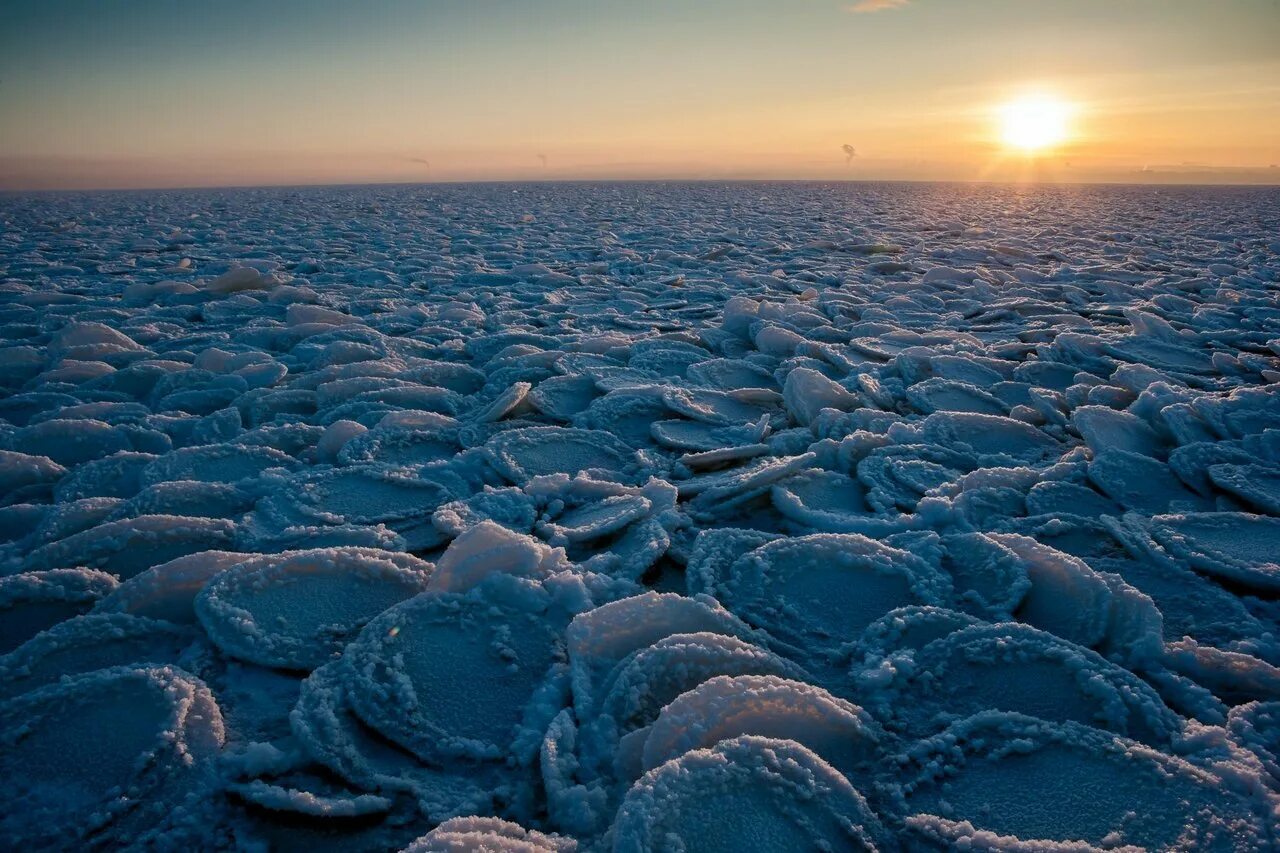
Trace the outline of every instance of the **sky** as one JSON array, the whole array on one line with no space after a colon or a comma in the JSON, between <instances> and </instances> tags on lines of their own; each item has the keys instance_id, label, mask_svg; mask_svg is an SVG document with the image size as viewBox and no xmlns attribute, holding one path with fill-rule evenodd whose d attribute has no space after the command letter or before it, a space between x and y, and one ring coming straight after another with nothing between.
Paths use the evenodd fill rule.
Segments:
<instances>
[{"instance_id":1,"label":"sky","mask_svg":"<svg viewBox=\"0 0 1280 853\"><path fill-rule=\"evenodd\" d=\"M860 179L1280 183L1280 0L541 0L3 0L0 4L0 189L104 188L416 181L603 179ZM1012 149L1000 138L1001 105L1031 94L1069 107L1068 137L1034 154Z\"/></svg>"}]
</instances>

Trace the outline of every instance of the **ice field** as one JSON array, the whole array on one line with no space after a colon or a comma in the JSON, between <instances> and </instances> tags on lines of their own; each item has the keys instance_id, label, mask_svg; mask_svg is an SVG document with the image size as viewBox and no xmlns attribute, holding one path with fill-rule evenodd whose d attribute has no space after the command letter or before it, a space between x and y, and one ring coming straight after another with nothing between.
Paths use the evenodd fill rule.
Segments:
<instances>
[{"instance_id":1,"label":"ice field","mask_svg":"<svg viewBox=\"0 0 1280 853\"><path fill-rule=\"evenodd\" d=\"M0 196L0 847L17 850L150 849L378 851L1263 850L1280 841L1280 189L639 183L399 186Z\"/></svg>"}]
</instances>

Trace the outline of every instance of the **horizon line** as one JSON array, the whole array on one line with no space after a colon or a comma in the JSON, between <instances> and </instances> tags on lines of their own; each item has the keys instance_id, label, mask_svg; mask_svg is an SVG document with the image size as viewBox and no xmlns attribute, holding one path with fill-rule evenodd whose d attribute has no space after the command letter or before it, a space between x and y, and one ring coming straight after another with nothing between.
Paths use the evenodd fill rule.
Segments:
<instances>
[{"instance_id":1,"label":"horizon line","mask_svg":"<svg viewBox=\"0 0 1280 853\"><path fill-rule=\"evenodd\" d=\"M222 190L339 188L348 187L527 185L554 184L750 184L788 183L799 184L893 184L980 185L1017 187L1052 186L1062 187L1087 186L1143 187L1152 188L1241 188L1280 189L1280 176L1273 182L1247 180L1226 182L1216 181L1145 181L1094 179L1070 180L1049 180L1041 179L1011 180L951 178L943 179L915 178L790 178L740 177L564 178L551 177L494 179L350 181L324 181L293 183L243 183L160 186L94 186L53 188L30 187L0 188L0 196L89 193L184 192Z\"/></svg>"}]
</instances>

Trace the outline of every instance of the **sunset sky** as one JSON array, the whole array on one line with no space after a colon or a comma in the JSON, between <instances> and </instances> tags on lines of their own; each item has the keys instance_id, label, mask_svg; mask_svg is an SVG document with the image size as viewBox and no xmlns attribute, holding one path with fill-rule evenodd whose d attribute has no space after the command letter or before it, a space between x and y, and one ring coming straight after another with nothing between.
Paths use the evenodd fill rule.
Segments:
<instances>
[{"instance_id":1,"label":"sunset sky","mask_svg":"<svg viewBox=\"0 0 1280 853\"><path fill-rule=\"evenodd\" d=\"M643 0L475 0L331 2L327 0L111 0L5 0L0 6L0 188L13 189L451 180L619 178L1009 179L1280 183L1280 36L1280 0ZM1000 124L1005 104L1026 97L1047 98L1067 111L1065 137L1034 151L1012 147Z\"/></svg>"}]
</instances>

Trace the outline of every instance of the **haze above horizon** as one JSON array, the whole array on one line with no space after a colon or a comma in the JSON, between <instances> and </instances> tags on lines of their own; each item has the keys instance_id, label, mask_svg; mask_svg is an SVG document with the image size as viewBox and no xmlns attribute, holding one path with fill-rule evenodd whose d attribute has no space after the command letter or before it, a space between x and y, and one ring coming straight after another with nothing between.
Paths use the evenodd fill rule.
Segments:
<instances>
[{"instance_id":1,"label":"haze above horizon","mask_svg":"<svg viewBox=\"0 0 1280 853\"><path fill-rule=\"evenodd\" d=\"M1280 184L1280 2L1276 0L1077 0L1069 5L1041 0L713 0L704 3L555 0L535 4L501 0L344 3L328 0L252 2L13 0L0 9L0 189L125 188L479 180L668 179L1042 180L1046 181Z\"/></svg>"}]
</instances>

